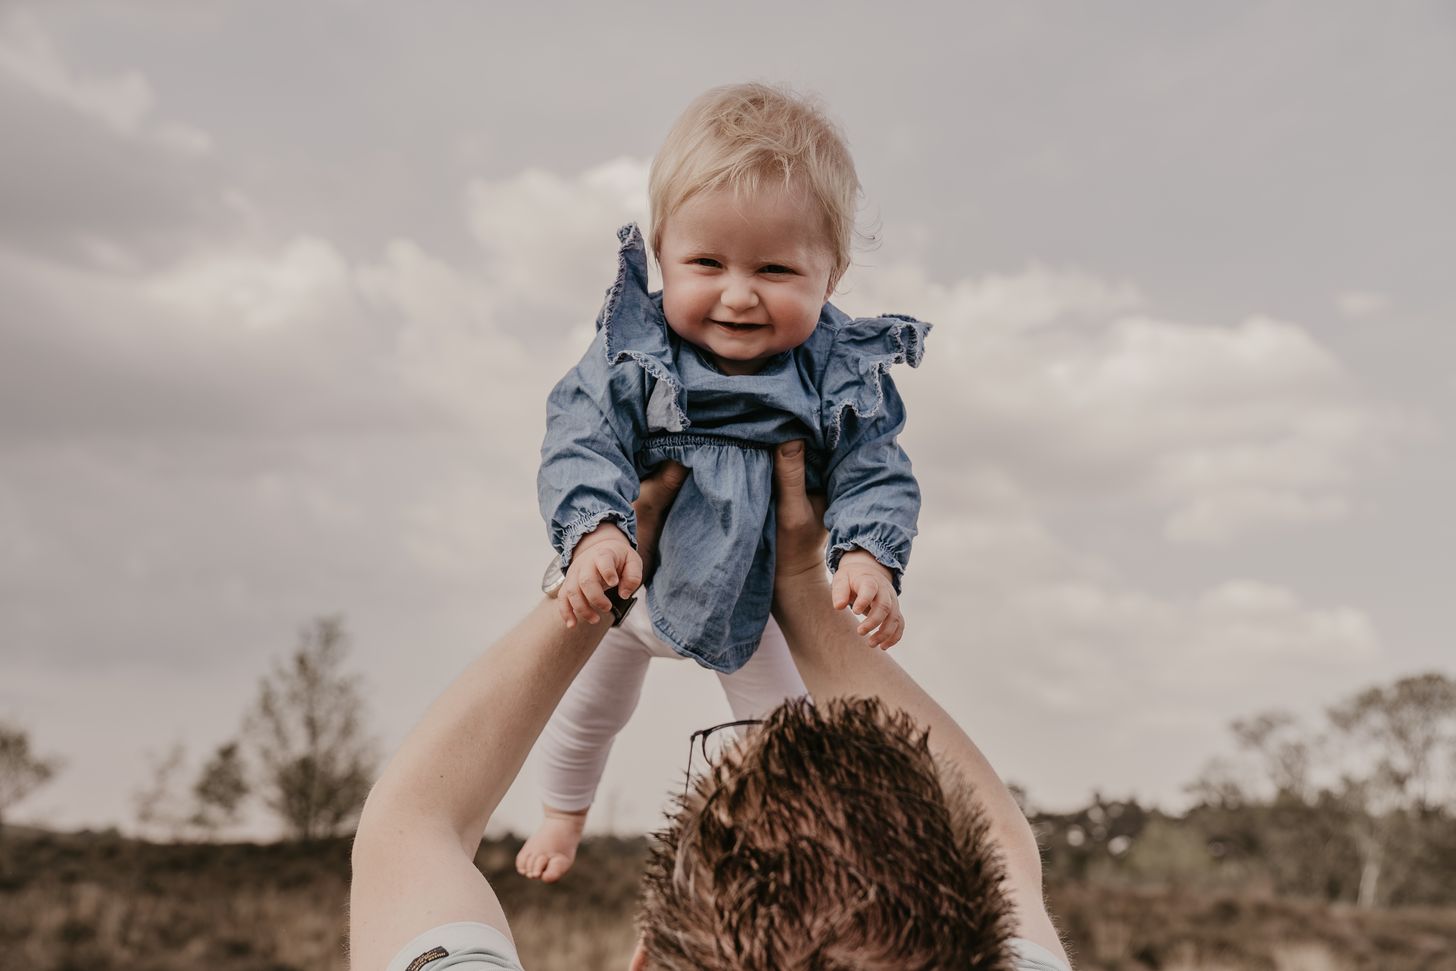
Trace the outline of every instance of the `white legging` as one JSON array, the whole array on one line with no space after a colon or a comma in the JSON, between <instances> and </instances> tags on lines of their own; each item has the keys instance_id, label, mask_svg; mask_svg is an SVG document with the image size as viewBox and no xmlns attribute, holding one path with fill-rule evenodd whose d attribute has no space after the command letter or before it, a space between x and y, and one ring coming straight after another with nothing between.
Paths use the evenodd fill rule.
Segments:
<instances>
[{"instance_id":1,"label":"white legging","mask_svg":"<svg viewBox=\"0 0 1456 971\"><path fill-rule=\"evenodd\" d=\"M546 806L564 811L585 811L592 803L615 737L628 721L639 700L649 661L656 657L683 659L653 632L646 603L639 603L619 627L608 632L565 694L539 739L542 799ZM784 701L806 693L778 624L771 617L755 654L735 673L718 675L735 720L761 717Z\"/></svg>"}]
</instances>

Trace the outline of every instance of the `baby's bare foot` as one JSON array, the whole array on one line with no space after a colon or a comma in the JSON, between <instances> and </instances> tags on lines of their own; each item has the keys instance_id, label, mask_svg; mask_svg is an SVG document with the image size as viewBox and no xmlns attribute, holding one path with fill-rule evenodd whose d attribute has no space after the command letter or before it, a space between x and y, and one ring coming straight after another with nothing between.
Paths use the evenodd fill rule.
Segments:
<instances>
[{"instance_id":1,"label":"baby's bare foot","mask_svg":"<svg viewBox=\"0 0 1456 971\"><path fill-rule=\"evenodd\" d=\"M544 807L544 818L537 830L525 843L516 859L516 870L523 876L550 884L559 880L573 865L587 815L587 809L573 812Z\"/></svg>"}]
</instances>

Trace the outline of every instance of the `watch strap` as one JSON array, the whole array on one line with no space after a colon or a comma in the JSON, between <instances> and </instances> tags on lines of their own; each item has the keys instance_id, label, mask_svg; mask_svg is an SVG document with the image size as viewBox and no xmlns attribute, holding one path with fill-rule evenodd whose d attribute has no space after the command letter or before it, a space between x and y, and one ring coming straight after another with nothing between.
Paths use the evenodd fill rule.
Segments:
<instances>
[{"instance_id":1,"label":"watch strap","mask_svg":"<svg viewBox=\"0 0 1456 971\"><path fill-rule=\"evenodd\" d=\"M554 600L565 581L565 573L561 569L559 559L553 557L546 570L542 584L543 593ZM614 619L611 627L619 627L636 602L636 596L629 598L621 598L615 587L604 591L611 604L611 611Z\"/></svg>"},{"instance_id":2,"label":"watch strap","mask_svg":"<svg viewBox=\"0 0 1456 971\"><path fill-rule=\"evenodd\" d=\"M623 598L618 595L616 588L604 591L612 606L612 612L614 619L612 627L620 627L628 614L637 602L637 597Z\"/></svg>"}]
</instances>

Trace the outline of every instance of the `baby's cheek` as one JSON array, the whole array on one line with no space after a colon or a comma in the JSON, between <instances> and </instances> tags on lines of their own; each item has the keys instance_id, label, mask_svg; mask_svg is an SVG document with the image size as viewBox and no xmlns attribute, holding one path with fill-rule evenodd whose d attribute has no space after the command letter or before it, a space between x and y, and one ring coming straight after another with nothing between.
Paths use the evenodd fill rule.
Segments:
<instances>
[{"instance_id":1,"label":"baby's cheek","mask_svg":"<svg viewBox=\"0 0 1456 971\"><path fill-rule=\"evenodd\" d=\"M689 323L702 315L695 312L691 291L685 292L680 289L664 289L663 300L663 311L669 328L680 337L687 338L690 330Z\"/></svg>"}]
</instances>

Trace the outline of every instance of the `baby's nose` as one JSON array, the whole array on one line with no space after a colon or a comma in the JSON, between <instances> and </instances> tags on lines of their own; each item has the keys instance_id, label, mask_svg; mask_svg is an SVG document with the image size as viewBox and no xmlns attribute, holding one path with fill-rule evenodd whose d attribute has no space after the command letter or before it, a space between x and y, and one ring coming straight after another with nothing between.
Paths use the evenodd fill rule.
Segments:
<instances>
[{"instance_id":1,"label":"baby's nose","mask_svg":"<svg viewBox=\"0 0 1456 971\"><path fill-rule=\"evenodd\" d=\"M747 281L739 280L730 280L725 286L722 294L721 300L725 307L738 311L749 309L757 305L758 301L756 291Z\"/></svg>"}]
</instances>

